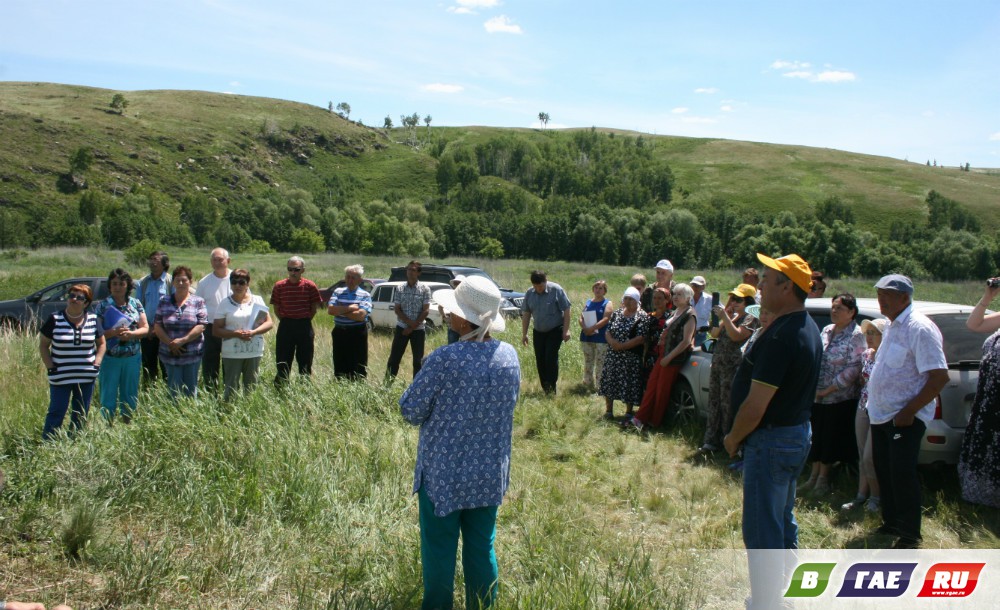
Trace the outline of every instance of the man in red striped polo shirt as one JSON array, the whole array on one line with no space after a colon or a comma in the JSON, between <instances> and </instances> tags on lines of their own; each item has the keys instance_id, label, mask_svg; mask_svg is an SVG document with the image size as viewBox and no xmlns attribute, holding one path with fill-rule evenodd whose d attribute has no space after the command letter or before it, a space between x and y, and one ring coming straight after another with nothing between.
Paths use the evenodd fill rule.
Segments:
<instances>
[{"instance_id":1,"label":"man in red striped polo shirt","mask_svg":"<svg viewBox=\"0 0 1000 610\"><path fill-rule=\"evenodd\" d=\"M270 301L274 308L276 317L280 320L276 338L276 360L277 374L274 385L281 386L288 381L292 360L297 359L299 374L305 376L311 375L314 350L314 333L311 320L323 302L317 284L303 277L305 266L302 257L294 256L287 261L288 278L277 281L272 290Z\"/></svg>"}]
</instances>

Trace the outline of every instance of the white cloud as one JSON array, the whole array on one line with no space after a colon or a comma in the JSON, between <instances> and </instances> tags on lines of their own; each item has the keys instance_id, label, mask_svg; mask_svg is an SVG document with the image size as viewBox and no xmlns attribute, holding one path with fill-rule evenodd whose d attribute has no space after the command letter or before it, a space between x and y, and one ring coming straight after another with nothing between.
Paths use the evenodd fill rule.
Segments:
<instances>
[{"instance_id":1,"label":"white cloud","mask_svg":"<svg viewBox=\"0 0 1000 610\"><path fill-rule=\"evenodd\" d=\"M1000 132L997 132L990 135L989 138L990 141L1000 141Z\"/></svg>"},{"instance_id":2,"label":"white cloud","mask_svg":"<svg viewBox=\"0 0 1000 610\"><path fill-rule=\"evenodd\" d=\"M234 88L238 88L242 86L242 85L240 82L236 81L231 81L229 84L230 86Z\"/></svg>"},{"instance_id":3,"label":"white cloud","mask_svg":"<svg viewBox=\"0 0 1000 610\"><path fill-rule=\"evenodd\" d=\"M685 113L689 111L689 108L683 107L675 107L670 111L674 114L681 114Z\"/></svg>"},{"instance_id":4,"label":"white cloud","mask_svg":"<svg viewBox=\"0 0 1000 610\"><path fill-rule=\"evenodd\" d=\"M811 67L811 63L807 62L778 60L771 64L770 68L777 70L802 70Z\"/></svg>"},{"instance_id":5,"label":"white cloud","mask_svg":"<svg viewBox=\"0 0 1000 610\"><path fill-rule=\"evenodd\" d=\"M446 11L455 14L475 14L475 11L468 8L462 7L457 7L451 6L453 7L447 7Z\"/></svg>"},{"instance_id":6,"label":"white cloud","mask_svg":"<svg viewBox=\"0 0 1000 610\"><path fill-rule=\"evenodd\" d=\"M814 82L827 82L832 83L843 82L847 82L856 80L856 76L853 72L838 70L828 70L818 74L814 80Z\"/></svg>"},{"instance_id":7,"label":"white cloud","mask_svg":"<svg viewBox=\"0 0 1000 610\"><path fill-rule=\"evenodd\" d=\"M488 20L483 24L486 31L490 33L499 33L522 34L523 32L520 26L513 23L511 21L507 16L501 15Z\"/></svg>"},{"instance_id":8,"label":"white cloud","mask_svg":"<svg viewBox=\"0 0 1000 610\"><path fill-rule=\"evenodd\" d=\"M456 0L456 3L461 7L473 9L480 8L492 8L500 5L500 0Z\"/></svg>"},{"instance_id":9,"label":"white cloud","mask_svg":"<svg viewBox=\"0 0 1000 610\"><path fill-rule=\"evenodd\" d=\"M438 83L433 83L421 86L421 90L436 93L443 93L450 94L462 92L465 88L461 85Z\"/></svg>"},{"instance_id":10,"label":"white cloud","mask_svg":"<svg viewBox=\"0 0 1000 610\"><path fill-rule=\"evenodd\" d=\"M718 89L714 87L701 87L694 90L695 94L714 94L718 92Z\"/></svg>"},{"instance_id":11,"label":"white cloud","mask_svg":"<svg viewBox=\"0 0 1000 610\"><path fill-rule=\"evenodd\" d=\"M799 70L799 71L786 72L782 75L789 78L810 79L813 77L812 72Z\"/></svg>"},{"instance_id":12,"label":"white cloud","mask_svg":"<svg viewBox=\"0 0 1000 610\"><path fill-rule=\"evenodd\" d=\"M733 106L729 105L723 105L720 107L720 111L725 112L733 112L734 108Z\"/></svg>"}]
</instances>

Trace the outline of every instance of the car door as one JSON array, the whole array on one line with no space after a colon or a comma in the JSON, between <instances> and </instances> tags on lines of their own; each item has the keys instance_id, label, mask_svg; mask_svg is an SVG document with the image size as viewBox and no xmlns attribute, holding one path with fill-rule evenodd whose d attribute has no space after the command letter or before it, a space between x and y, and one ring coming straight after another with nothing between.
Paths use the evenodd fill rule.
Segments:
<instances>
[{"instance_id":1,"label":"car door","mask_svg":"<svg viewBox=\"0 0 1000 610\"><path fill-rule=\"evenodd\" d=\"M373 326L378 327L390 328L394 326L397 319L394 312L393 297L396 286L381 285L374 288L372 296L372 308L371 317Z\"/></svg>"}]
</instances>

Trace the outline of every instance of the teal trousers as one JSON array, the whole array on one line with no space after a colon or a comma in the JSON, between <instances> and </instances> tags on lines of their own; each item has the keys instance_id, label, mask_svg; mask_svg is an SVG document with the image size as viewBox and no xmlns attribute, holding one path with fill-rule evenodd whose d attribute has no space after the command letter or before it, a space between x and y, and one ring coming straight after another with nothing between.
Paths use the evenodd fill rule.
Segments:
<instances>
[{"instance_id":1,"label":"teal trousers","mask_svg":"<svg viewBox=\"0 0 1000 610\"><path fill-rule=\"evenodd\" d=\"M421 544L421 558L424 588L422 610L450 610L453 606L455 571L459 534L463 542L463 568L466 598L465 609L472 610L490 607L496 599L498 588L498 570L494 548L497 510L496 506L454 511L444 517L435 517L433 505L422 486L418 491Z\"/></svg>"}]
</instances>

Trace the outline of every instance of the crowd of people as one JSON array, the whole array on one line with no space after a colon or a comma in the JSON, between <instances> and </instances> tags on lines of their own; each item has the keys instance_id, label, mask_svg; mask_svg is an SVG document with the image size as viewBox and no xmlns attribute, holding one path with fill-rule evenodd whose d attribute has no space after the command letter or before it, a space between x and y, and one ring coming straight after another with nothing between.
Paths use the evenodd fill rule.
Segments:
<instances>
[{"instance_id":1,"label":"crowd of people","mask_svg":"<svg viewBox=\"0 0 1000 610\"><path fill-rule=\"evenodd\" d=\"M596 281L577 321L583 360L583 386L604 398L606 419L615 420L614 401L624 403L623 429L641 431L661 426L669 413L672 388L683 366L706 338L714 341L707 423L700 451L709 454L724 450L743 473L743 538L748 549L796 549L798 529L793 512L796 493L828 494L832 466L857 461L860 470L856 497L841 508L880 511L883 522L877 533L894 537L894 548L916 548L920 543L921 496L916 467L921 438L948 375L939 329L912 307L913 281L902 275L887 275L874 285L883 319L859 322L856 297L843 292L831 298L830 324L820 330L804 308L807 296L822 296L826 280L796 254L773 258L760 254L763 272L748 268L722 304L707 295L705 277L675 283L673 265L665 259L656 263L654 284L636 274L615 308L606 280ZM488 606L496 596L498 576L494 547L497 510L509 484L513 411L520 392L521 370L516 349L493 336L505 329L499 289L485 277L460 278L434 296L449 328L449 343L424 357L430 289L420 281L421 262L408 262L405 283L394 295L396 323L385 377L395 379L407 347L411 351L414 379L399 401L404 419L421 428L412 492L418 496L426 608L451 607L458 537L462 537L467 605ZM41 327L40 354L49 376L50 402L42 437L54 438L69 410L73 433L84 424L96 381L104 417L127 422L135 415L141 376L149 383L162 374L172 397L197 396L199 370L205 390L215 392L221 372L224 402L255 385L265 348L263 336L276 326L262 297L252 293L250 272L230 267L230 254L221 248L211 251L212 271L193 286L193 270L183 265L172 270L163 251L149 255L149 273L137 283L120 267L108 274L109 297L95 304L88 285L72 286L64 310L53 314ZM966 500L1000 507L1000 465L992 452L1000 434L998 401L1000 313L984 314L1000 290L992 280L968 321L969 329L988 333L977 395L958 467ZM293 359L303 377L312 373L314 333L312 321L324 302L315 283L303 277L306 263L298 256L287 260L287 277L274 284L269 300L277 320L275 386L287 384ZM560 347L571 338L571 302L564 288L535 270L521 309L522 344L532 343L539 384L547 396L558 392ZM368 373L368 318L372 308L371 295L361 287L364 268L352 264L325 304L332 318L333 371L338 379L363 379ZM769 607L774 571L756 567L751 554L752 607ZM812 464L805 483L796 482L809 460Z\"/></svg>"}]
</instances>

